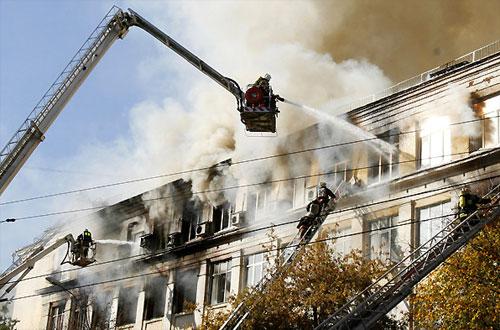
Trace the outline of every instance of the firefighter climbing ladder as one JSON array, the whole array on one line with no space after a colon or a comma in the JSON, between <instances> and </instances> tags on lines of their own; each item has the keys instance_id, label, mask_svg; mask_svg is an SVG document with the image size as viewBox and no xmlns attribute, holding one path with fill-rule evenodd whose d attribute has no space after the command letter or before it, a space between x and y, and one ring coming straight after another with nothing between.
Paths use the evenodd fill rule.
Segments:
<instances>
[{"instance_id":1,"label":"firefighter climbing ladder","mask_svg":"<svg viewBox=\"0 0 500 330\"><path fill-rule=\"evenodd\" d=\"M496 220L500 215L500 209L497 204L500 196L500 185L496 185L485 197L491 198L492 202L484 211L478 210L462 221L458 218L452 221L433 237L389 270L363 291L357 295L323 322L315 329L369 329L383 316L410 294L414 286L480 231L488 222Z\"/></svg>"},{"instance_id":2,"label":"firefighter climbing ladder","mask_svg":"<svg viewBox=\"0 0 500 330\"><path fill-rule=\"evenodd\" d=\"M281 260L281 266L262 278L253 290L255 292L264 292L272 281L278 277L281 273L285 271L291 266L292 262L298 254L303 246L310 242L332 210L324 210L315 220L302 237L297 233L288 245L284 249L277 260ZM220 328L220 330L234 329L238 329L249 314L255 305L255 303L247 306L243 300L232 312L228 317L228 318ZM344 182L341 182L334 192L336 193Z\"/></svg>"}]
</instances>

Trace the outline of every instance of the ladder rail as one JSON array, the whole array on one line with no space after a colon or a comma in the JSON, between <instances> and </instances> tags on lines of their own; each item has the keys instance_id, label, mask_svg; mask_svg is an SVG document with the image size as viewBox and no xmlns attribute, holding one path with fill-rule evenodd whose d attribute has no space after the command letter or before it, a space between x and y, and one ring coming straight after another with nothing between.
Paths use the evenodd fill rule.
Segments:
<instances>
[{"instance_id":1,"label":"ladder rail","mask_svg":"<svg viewBox=\"0 0 500 330\"><path fill-rule=\"evenodd\" d=\"M298 232L295 235L278 256L278 260L282 259L281 267L277 268L271 273L266 274L258 283L254 289L254 292L264 292L270 283L291 266L292 262L299 253L302 247L304 247L317 233L328 216L332 212L329 210L321 213L317 218L317 223L310 226L301 238ZM233 330L238 329L254 307L255 303L252 305L245 308L245 302L241 301L231 313L219 329L220 330L231 329ZM340 188L344 182L343 180L335 190L334 195ZM232 323L235 326L231 327Z\"/></svg>"},{"instance_id":2,"label":"ladder rail","mask_svg":"<svg viewBox=\"0 0 500 330\"><path fill-rule=\"evenodd\" d=\"M118 7L113 6L85 41L35 106L27 117L0 152L0 195L36 147L44 138L44 134L87 76L113 42L124 34L129 27L121 25L123 12Z\"/></svg>"},{"instance_id":3,"label":"ladder rail","mask_svg":"<svg viewBox=\"0 0 500 330\"><path fill-rule=\"evenodd\" d=\"M338 310L319 325L316 329L320 329L334 327L347 318L357 310L363 309L372 300L376 300L392 290L397 290L394 284L397 280L400 287L408 277L414 279L428 274L435 267L425 271L427 265L433 263L447 250L453 247L453 243L457 241L462 237L466 237L467 240L462 240L461 244L455 248L452 252L467 242L468 239L475 234L469 220L476 217L480 210L477 210L462 221L457 222L457 217L426 242L421 245L410 254L392 267L382 275L374 282L346 303ZM499 190L500 185L497 185L485 195L485 197L495 196L491 199L497 199L500 194ZM450 242L449 240L459 233L463 235ZM334 325L330 324L336 319L338 320ZM439 260L439 264L445 259ZM410 260L410 264L404 264ZM379 283L386 281L383 285Z\"/></svg>"}]
</instances>

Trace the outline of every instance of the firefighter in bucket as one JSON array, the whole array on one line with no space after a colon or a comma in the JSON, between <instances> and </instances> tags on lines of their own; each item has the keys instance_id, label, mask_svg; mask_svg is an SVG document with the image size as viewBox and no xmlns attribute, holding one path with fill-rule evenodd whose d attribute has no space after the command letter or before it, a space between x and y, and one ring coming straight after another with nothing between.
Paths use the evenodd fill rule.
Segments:
<instances>
[{"instance_id":1,"label":"firefighter in bucket","mask_svg":"<svg viewBox=\"0 0 500 330\"><path fill-rule=\"evenodd\" d=\"M83 233L78 236L72 250L72 260L71 264L81 266L83 267L95 261L94 254L95 256L95 242L93 241L91 232L86 228Z\"/></svg>"}]
</instances>

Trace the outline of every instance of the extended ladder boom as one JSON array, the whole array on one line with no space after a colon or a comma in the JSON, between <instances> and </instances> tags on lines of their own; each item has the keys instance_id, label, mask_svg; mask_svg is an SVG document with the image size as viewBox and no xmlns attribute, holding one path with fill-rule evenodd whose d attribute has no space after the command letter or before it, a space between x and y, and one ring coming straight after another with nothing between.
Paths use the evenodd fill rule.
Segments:
<instances>
[{"instance_id":1,"label":"extended ladder boom","mask_svg":"<svg viewBox=\"0 0 500 330\"><path fill-rule=\"evenodd\" d=\"M68 102L107 51L118 38L123 38L131 26L137 26L153 36L186 60L199 70L222 86L237 98L237 110L242 112L243 94L238 84L232 79L225 77L170 37L132 10L125 12L114 6L106 15L47 91L21 126L0 152L0 195L30 156L40 142L44 140L44 135Z\"/></svg>"},{"instance_id":2,"label":"extended ladder boom","mask_svg":"<svg viewBox=\"0 0 500 330\"><path fill-rule=\"evenodd\" d=\"M42 247L38 249L29 257L25 260L18 266L4 275L0 279L0 290L15 277L22 272L24 272L21 277L17 281L13 282L13 284L7 291L7 293L11 291L15 285L34 267L35 263L61 246L68 243L72 246L75 244L75 240L71 234L69 234L57 240L52 244L45 248Z\"/></svg>"},{"instance_id":3,"label":"extended ladder boom","mask_svg":"<svg viewBox=\"0 0 500 330\"><path fill-rule=\"evenodd\" d=\"M299 233L296 234L292 240L286 247L281 254L278 259L282 260L281 267L263 277L259 282L254 289L254 292L264 292L268 288L270 283L291 266L293 261L300 251L302 247L308 244L316 234L330 213L333 209L322 211L321 215L316 218L314 223L309 227L305 234L301 237ZM246 305L244 300L233 310L219 330L238 329L254 307L254 305ZM334 192L336 194L344 182L341 182Z\"/></svg>"},{"instance_id":4,"label":"extended ladder boom","mask_svg":"<svg viewBox=\"0 0 500 330\"><path fill-rule=\"evenodd\" d=\"M486 196L492 200L490 206L486 208L483 216L480 209L461 221L457 218L446 226L427 242L423 244L380 277L374 283L357 295L323 322L315 329L371 329L379 319L391 310L411 293L414 286L423 279L456 251L464 245L482 229L488 222L497 220L500 216L500 209L497 204L500 194L500 185L496 185Z\"/></svg>"},{"instance_id":5,"label":"extended ladder boom","mask_svg":"<svg viewBox=\"0 0 500 330\"><path fill-rule=\"evenodd\" d=\"M129 7L130 17L130 23L144 30L168 47L194 66L196 68L212 79L235 96L238 102L238 110L240 110L241 102L243 96L243 92L235 81L222 75L217 71L172 38L163 32L144 18L131 9Z\"/></svg>"}]
</instances>

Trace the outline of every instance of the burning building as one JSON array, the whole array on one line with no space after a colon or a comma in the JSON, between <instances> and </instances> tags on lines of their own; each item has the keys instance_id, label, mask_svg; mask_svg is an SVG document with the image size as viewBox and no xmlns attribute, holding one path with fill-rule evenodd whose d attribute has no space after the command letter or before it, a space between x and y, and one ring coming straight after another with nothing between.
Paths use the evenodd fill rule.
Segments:
<instances>
[{"instance_id":1,"label":"burning building","mask_svg":"<svg viewBox=\"0 0 500 330\"><path fill-rule=\"evenodd\" d=\"M336 211L329 215L320 230L323 235L333 237L332 245L341 255L358 248L368 258L397 261L431 238L451 219L460 187L466 183L481 194L499 182L500 158L500 43L498 41L443 66L434 69L343 108L344 117L325 120L286 136L275 138L277 154L253 162L233 159L220 162L188 179L180 179L103 209L97 213L86 223L97 241L97 263L81 270L59 266L63 251L58 251L36 264L30 276L18 284L9 304L13 319L19 319L17 329L78 329L82 328L153 329L195 328L200 325L204 311L227 308L229 296L257 283L263 276L266 262L263 245L270 241L265 231L273 227L279 239L275 244L285 246L296 233L296 222L304 213L304 206L315 197L320 180L337 189L341 197ZM75 228L53 228L38 244L43 245ZM20 263L31 254L34 245L18 251Z\"/></svg>"}]
</instances>

